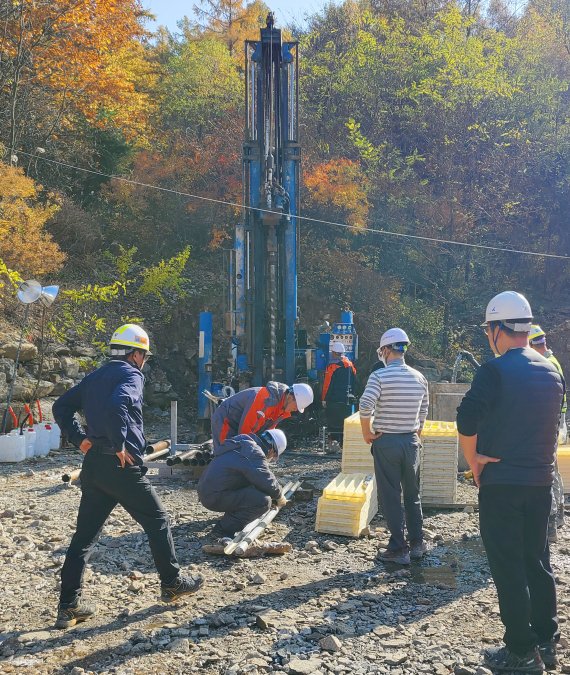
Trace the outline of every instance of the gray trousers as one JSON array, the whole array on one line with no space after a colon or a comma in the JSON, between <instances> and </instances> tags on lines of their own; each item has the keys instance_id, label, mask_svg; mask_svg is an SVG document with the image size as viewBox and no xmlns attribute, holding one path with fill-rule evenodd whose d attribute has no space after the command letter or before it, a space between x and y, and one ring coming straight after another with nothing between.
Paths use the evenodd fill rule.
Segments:
<instances>
[{"instance_id":1,"label":"gray trousers","mask_svg":"<svg viewBox=\"0 0 570 675\"><path fill-rule=\"evenodd\" d=\"M417 433L389 434L385 433L372 443L372 451L380 505L390 533L389 550L404 550L408 548L404 534L404 519L406 526L409 543L413 545L423 540L423 517L419 492L420 441ZM402 490L404 507L402 510Z\"/></svg>"}]
</instances>

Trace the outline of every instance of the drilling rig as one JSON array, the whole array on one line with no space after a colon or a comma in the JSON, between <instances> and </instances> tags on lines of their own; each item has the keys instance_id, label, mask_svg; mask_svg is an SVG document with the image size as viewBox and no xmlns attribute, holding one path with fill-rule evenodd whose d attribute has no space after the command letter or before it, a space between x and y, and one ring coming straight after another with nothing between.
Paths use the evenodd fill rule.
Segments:
<instances>
[{"instance_id":1,"label":"drilling rig","mask_svg":"<svg viewBox=\"0 0 570 675\"><path fill-rule=\"evenodd\" d=\"M270 13L257 41L245 41L245 56L246 120L243 153L243 202L245 206L243 220L236 227L235 247L230 258L229 326L232 337L232 358L234 373L256 387L271 379L277 379L292 384L297 378L296 355L303 364L306 360L306 344L298 344L297 279L299 191L301 154L298 133L298 42L283 41L281 30L274 27L274 14Z\"/></svg>"}]
</instances>

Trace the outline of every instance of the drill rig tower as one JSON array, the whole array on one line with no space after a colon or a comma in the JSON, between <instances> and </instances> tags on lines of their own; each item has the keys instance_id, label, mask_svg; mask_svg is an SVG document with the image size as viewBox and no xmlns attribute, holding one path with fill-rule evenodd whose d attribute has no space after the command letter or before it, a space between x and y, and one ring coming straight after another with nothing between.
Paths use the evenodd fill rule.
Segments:
<instances>
[{"instance_id":1,"label":"drill rig tower","mask_svg":"<svg viewBox=\"0 0 570 675\"><path fill-rule=\"evenodd\" d=\"M260 41L246 41L245 49L246 79L246 118L243 163L244 205L244 221L236 227L236 243L230 271L233 281L230 285L230 301L233 358L237 373L246 374L251 384L256 386L275 378L291 384L295 381L295 365L297 306L297 267L300 148L298 138L298 42L283 42L281 30L274 28L274 16L270 13L267 18L267 27L260 30Z\"/></svg>"}]
</instances>

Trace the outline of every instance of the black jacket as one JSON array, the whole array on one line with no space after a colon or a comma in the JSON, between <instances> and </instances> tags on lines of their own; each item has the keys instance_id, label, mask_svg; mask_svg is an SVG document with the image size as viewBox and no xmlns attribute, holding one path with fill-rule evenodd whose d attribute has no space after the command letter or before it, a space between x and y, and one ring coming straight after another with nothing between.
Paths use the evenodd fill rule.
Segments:
<instances>
[{"instance_id":1,"label":"black jacket","mask_svg":"<svg viewBox=\"0 0 570 675\"><path fill-rule=\"evenodd\" d=\"M501 462L485 464L481 477L481 485L498 484L545 486L552 484L560 414L565 387L564 381L552 363L531 348L519 348L510 350L500 357L483 364L477 371L470 390L466 394L458 409L457 421L458 431L465 436L478 435L477 450L480 454L501 458Z\"/></svg>"},{"instance_id":2,"label":"black jacket","mask_svg":"<svg viewBox=\"0 0 570 675\"><path fill-rule=\"evenodd\" d=\"M225 443L214 450L214 458L200 478L198 486L198 495L201 503L207 508L209 504L215 504L218 494L229 491L235 491L245 487L252 486L273 499L277 499L281 494L281 488L276 478L270 469L266 456L260 446L260 439L253 434L249 435L241 434L228 439Z\"/></svg>"}]
</instances>

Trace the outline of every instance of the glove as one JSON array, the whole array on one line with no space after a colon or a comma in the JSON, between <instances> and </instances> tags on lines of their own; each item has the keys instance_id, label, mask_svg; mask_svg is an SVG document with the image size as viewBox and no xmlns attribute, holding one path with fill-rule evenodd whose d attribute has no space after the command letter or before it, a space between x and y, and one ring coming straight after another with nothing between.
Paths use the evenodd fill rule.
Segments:
<instances>
[{"instance_id":1,"label":"glove","mask_svg":"<svg viewBox=\"0 0 570 675\"><path fill-rule=\"evenodd\" d=\"M284 507L288 502L284 495L280 495L280 496L275 502L277 507L280 508Z\"/></svg>"}]
</instances>

